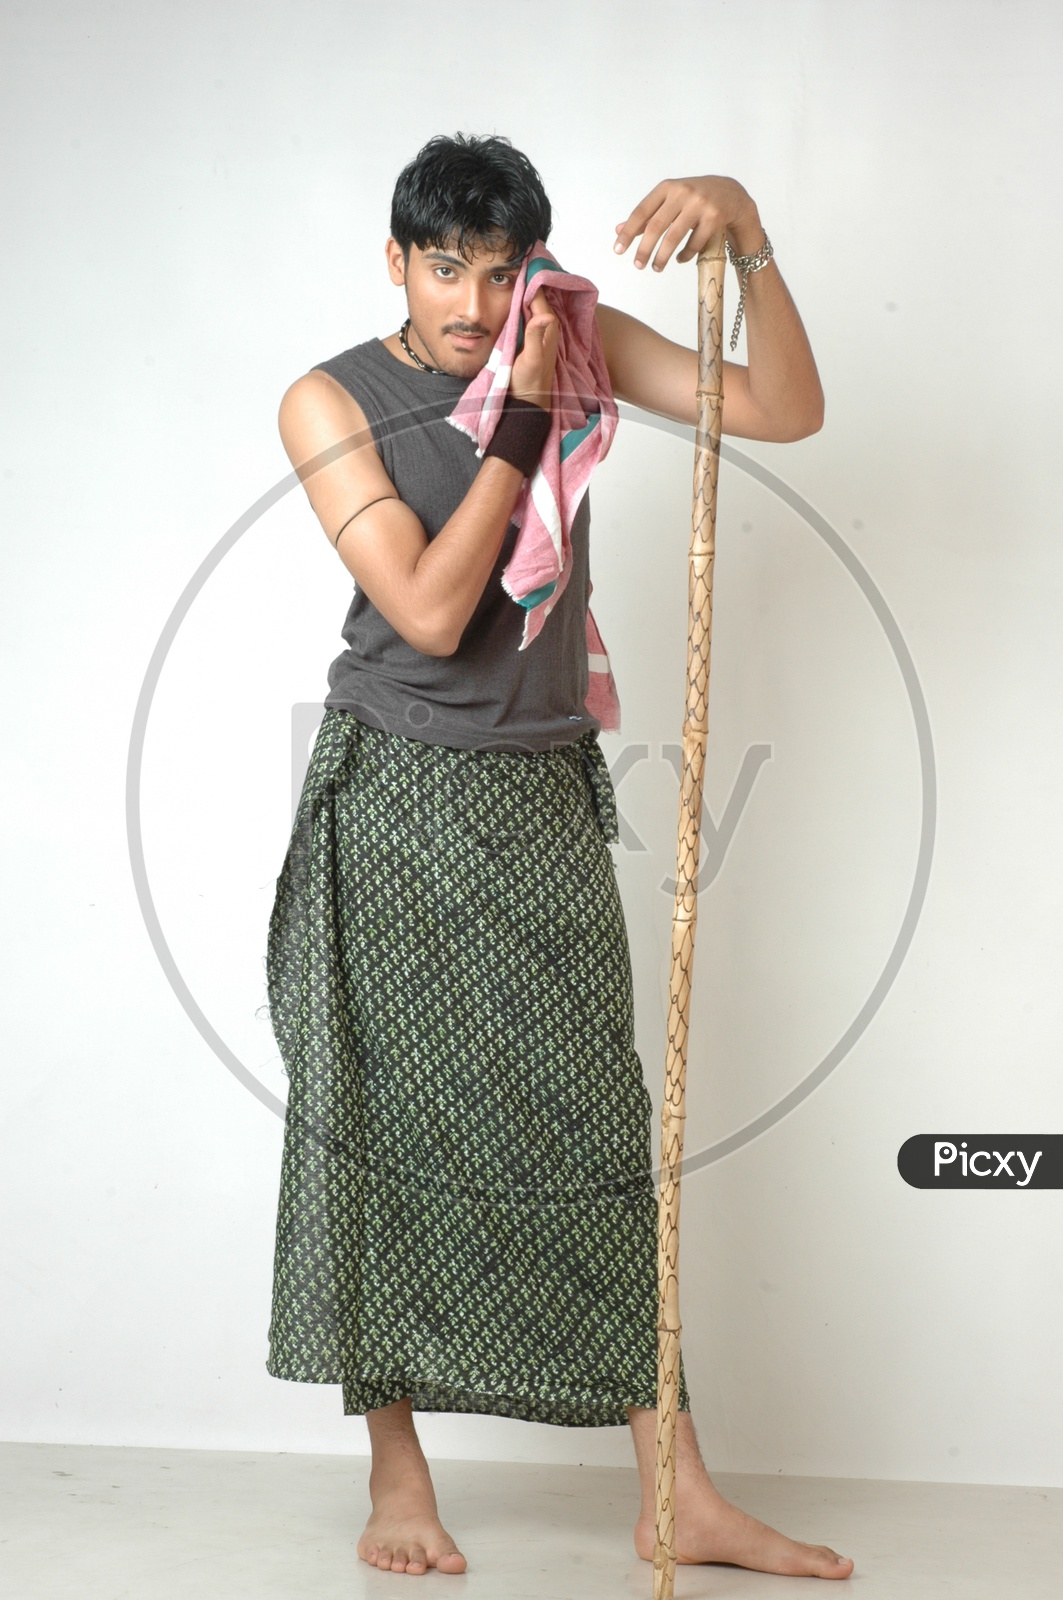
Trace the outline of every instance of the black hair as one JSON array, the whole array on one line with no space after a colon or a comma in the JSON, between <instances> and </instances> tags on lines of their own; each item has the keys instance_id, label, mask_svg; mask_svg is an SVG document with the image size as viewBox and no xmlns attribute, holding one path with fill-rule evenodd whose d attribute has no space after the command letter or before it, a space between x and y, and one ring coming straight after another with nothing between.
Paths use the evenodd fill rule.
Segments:
<instances>
[{"instance_id":1,"label":"black hair","mask_svg":"<svg viewBox=\"0 0 1063 1600\"><path fill-rule=\"evenodd\" d=\"M438 135L429 140L400 173L393 195L390 228L408 263L411 247L444 249L455 239L458 254L468 261L477 245L498 250L511 246L514 256L522 256L539 239L546 243L552 224L551 207L540 176L528 158L502 135L468 136L459 133L454 136Z\"/></svg>"}]
</instances>

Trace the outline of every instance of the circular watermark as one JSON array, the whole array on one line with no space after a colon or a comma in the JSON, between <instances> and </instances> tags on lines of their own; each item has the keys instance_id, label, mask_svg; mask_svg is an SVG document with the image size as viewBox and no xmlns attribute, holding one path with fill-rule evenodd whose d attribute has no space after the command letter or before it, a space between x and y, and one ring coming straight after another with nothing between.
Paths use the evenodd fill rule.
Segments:
<instances>
[{"instance_id":1,"label":"circular watermark","mask_svg":"<svg viewBox=\"0 0 1063 1600\"><path fill-rule=\"evenodd\" d=\"M907 694L916 735L921 788L919 844L908 901L883 967L847 1028L813 1068L772 1106L714 1144L683 1158L679 1171L681 1177L717 1162L769 1131L808 1098L831 1074L857 1042L884 1001L909 949L927 892L936 828L936 766L927 705L913 660L886 600L861 562L830 522L787 482L723 438L720 442L720 458L762 485L821 539L862 593L891 650ZM265 1106L283 1119L287 1105L250 1070L211 1023L184 978L167 941L152 894L145 856L141 815L141 783L144 747L151 709L162 671L183 621L213 573L239 540L301 481L294 469L270 488L229 527L193 573L166 620L145 671L132 722L127 761L126 798L127 833L134 884L144 923L162 970L194 1027L227 1069ZM619 416L693 444L694 428L619 403ZM624 746L610 771L616 783L646 751L646 746ZM357 441L345 440L323 453L316 466L356 446ZM661 748L680 772L681 747L665 746ZM413 408L409 428L425 426ZM626 826L621 819L621 846Z\"/></svg>"}]
</instances>

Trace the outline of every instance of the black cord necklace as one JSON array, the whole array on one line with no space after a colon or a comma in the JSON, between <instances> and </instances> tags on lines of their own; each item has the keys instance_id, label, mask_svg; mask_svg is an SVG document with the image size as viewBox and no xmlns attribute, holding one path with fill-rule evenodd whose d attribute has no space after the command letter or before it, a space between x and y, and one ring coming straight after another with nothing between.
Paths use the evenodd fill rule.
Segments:
<instances>
[{"instance_id":1,"label":"black cord necklace","mask_svg":"<svg viewBox=\"0 0 1063 1600\"><path fill-rule=\"evenodd\" d=\"M402 348L421 369L427 372L438 375L453 376L441 369L428 365L411 349L406 336L407 329L409 328L411 320L408 316L399 331L399 338Z\"/></svg>"}]
</instances>

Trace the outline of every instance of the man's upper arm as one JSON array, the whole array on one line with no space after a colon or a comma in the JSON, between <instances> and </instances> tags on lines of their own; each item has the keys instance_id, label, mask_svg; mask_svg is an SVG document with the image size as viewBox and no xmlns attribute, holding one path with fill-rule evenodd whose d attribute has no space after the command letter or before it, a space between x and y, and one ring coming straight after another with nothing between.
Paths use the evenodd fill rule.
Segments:
<instances>
[{"instance_id":1,"label":"man's upper arm","mask_svg":"<svg viewBox=\"0 0 1063 1600\"><path fill-rule=\"evenodd\" d=\"M692 426L697 423L698 352L668 339L648 325L618 309L598 303L596 315L615 397L641 408ZM748 368L739 364L723 361L723 389L722 432L746 438L769 438L749 397Z\"/></svg>"},{"instance_id":2,"label":"man's upper arm","mask_svg":"<svg viewBox=\"0 0 1063 1600\"><path fill-rule=\"evenodd\" d=\"M282 396L277 422L285 450L331 543L348 519L354 517L342 533L337 549L356 582L384 617L417 649L437 654L427 620L419 617L413 589L413 572L428 542L424 527L414 510L401 500L377 452L364 412L353 397L328 374L315 368L295 381Z\"/></svg>"}]
</instances>

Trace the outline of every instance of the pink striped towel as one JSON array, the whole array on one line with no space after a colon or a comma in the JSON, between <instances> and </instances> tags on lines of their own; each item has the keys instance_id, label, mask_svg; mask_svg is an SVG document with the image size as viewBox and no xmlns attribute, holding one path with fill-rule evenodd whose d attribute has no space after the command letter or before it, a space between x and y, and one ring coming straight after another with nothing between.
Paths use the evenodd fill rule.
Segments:
<instances>
[{"instance_id":1,"label":"pink striped towel","mask_svg":"<svg viewBox=\"0 0 1063 1600\"><path fill-rule=\"evenodd\" d=\"M521 347L533 296L543 287L560 324L551 406L552 422L537 469L524 483L511 520L521 529L501 579L510 596L527 610L520 649L525 649L537 636L567 584L572 569L571 527L595 466L608 452L619 419L594 312L599 292L587 278L564 271L542 240L536 241L525 258L514 289L509 316L483 369L470 383L447 420L475 440L479 458L491 440L508 392L513 363ZM588 673L587 712L600 720L603 731L620 732L620 704L607 653L588 604L586 623Z\"/></svg>"}]
</instances>

